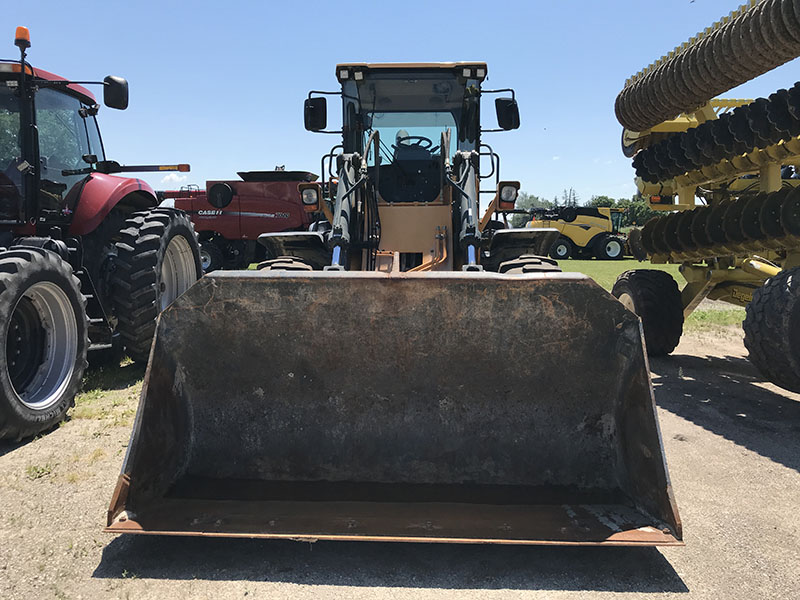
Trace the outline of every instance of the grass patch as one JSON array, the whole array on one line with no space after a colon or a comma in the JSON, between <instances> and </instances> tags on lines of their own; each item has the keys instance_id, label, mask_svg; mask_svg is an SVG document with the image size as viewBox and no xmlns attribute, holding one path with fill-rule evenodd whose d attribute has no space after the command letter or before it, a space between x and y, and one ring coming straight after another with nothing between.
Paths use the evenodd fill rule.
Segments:
<instances>
[{"instance_id":1,"label":"grass patch","mask_svg":"<svg viewBox=\"0 0 800 600\"><path fill-rule=\"evenodd\" d=\"M670 273L678 282L679 286L683 286L683 280L678 270L679 264L652 264L648 262L640 262L632 259L624 260L581 260L569 259L560 261L559 265L564 272L577 272L585 274L592 278L605 289L610 291L618 276L627 270L640 269L656 269Z\"/></svg>"},{"instance_id":2,"label":"grass patch","mask_svg":"<svg viewBox=\"0 0 800 600\"><path fill-rule=\"evenodd\" d=\"M75 405L69 416L74 419L107 420L111 421L116 425L129 425L135 413L136 402L140 393L145 367L126 358L120 365L111 365L90 369L84 378L82 387L83 391L75 398Z\"/></svg>"},{"instance_id":3,"label":"grass patch","mask_svg":"<svg viewBox=\"0 0 800 600\"><path fill-rule=\"evenodd\" d=\"M707 331L718 330L721 328L740 328L745 316L745 308L734 307L733 308L717 309L703 309L695 310L686 320L684 326L684 331Z\"/></svg>"},{"instance_id":4,"label":"grass patch","mask_svg":"<svg viewBox=\"0 0 800 600\"><path fill-rule=\"evenodd\" d=\"M28 465L25 472L27 478L31 480L35 480L51 475L53 470L53 466L49 463L42 465Z\"/></svg>"}]
</instances>

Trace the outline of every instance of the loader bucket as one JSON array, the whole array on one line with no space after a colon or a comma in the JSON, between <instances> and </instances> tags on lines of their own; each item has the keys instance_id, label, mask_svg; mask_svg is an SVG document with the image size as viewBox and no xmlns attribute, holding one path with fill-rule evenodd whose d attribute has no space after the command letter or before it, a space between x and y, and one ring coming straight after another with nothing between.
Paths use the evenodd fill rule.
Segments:
<instances>
[{"instance_id":1,"label":"loader bucket","mask_svg":"<svg viewBox=\"0 0 800 600\"><path fill-rule=\"evenodd\" d=\"M109 532L331 540L360 540L544 544L681 545L681 527L667 474L638 318L587 277L576 274L289 272L212 272L175 301L160 317L131 441L108 515Z\"/></svg>"}]
</instances>

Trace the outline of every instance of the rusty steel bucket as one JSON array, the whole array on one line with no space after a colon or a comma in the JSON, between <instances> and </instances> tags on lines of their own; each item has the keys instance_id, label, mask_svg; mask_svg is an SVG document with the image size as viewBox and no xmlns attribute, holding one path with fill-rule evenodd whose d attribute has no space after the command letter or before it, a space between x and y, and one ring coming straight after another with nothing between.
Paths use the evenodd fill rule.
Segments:
<instances>
[{"instance_id":1,"label":"rusty steel bucket","mask_svg":"<svg viewBox=\"0 0 800 600\"><path fill-rule=\"evenodd\" d=\"M569 274L290 272L214 272L200 280L161 315L129 448L108 514L107 532L331 540L361 540L540 544L681 545L681 527L666 468L638 318L585 275Z\"/></svg>"}]
</instances>

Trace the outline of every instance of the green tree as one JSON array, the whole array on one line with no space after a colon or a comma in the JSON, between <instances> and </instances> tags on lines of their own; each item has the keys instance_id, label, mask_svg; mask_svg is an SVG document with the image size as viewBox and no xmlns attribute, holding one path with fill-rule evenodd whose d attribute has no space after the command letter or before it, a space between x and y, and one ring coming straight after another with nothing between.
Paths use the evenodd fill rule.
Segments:
<instances>
[{"instance_id":1,"label":"green tree","mask_svg":"<svg viewBox=\"0 0 800 600\"><path fill-rule=\"evenodd\" d=\"M578 206L579 202L579 197L572 186L569 190L566 189L562 192L561 205L566 206Z\"/></svg>"},{"instance_id":2,"label":"green tree","mask_svg":"<svg viewBox=\"0 0 800 600\"><path fill-rule=\"evenodd\" d=\"M623 226L636 226L641 227L651 218L658 213L650 208L648 200L639 194L635 194L631 199L620 199L617 203L617 207L625 209L626 211L623 216L622 223Z\"/></svg>"},{"instance_id":3,"label":"green tree","mask_svg":"<svg viewBox=\"0 0 800 600\"><path fill-rule=\"evenodd\" d=\"M587 204L587 206L598 207L612 207L616 205L616 200L607 196L603 195L593 195Z\"/></svg>"},{"instance_id":4,"label":"green tree","mask_svg":"<svg viewBox=\"0 0 800 600\"><path fill-rule=\"evenodd\" d=\"M524 192L520 192L516 204L516 209L529 210L533 208L548 208L552 206L551 202L535 195ZM512 215L511 223L513 227L524 227L526 223L530 221L529 215L519 214Z\"/></svg>"}]
</instances>

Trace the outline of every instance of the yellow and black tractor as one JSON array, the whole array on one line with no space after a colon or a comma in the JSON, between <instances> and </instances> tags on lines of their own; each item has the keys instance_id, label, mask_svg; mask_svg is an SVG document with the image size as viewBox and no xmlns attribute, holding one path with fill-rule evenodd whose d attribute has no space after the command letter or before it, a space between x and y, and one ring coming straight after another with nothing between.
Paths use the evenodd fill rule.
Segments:
<instances>
[{"instance_id":1,"label":"yellow and black tractor","mask_svg":"<svg viewBox=\"0 0 800 600\"><path fill-rule=\"evenodd\" d=\"M706 298L720 300L747 308L743 327L750 360L768 380L787 389L800 393L800 136L800 83L756 100L726 100L713 97L800 56L800 3L796 0L751 1L627 81L616 102L617 117L623 126L623 152L633 159L639 191L650 198L651 207L664 213L646 223L641 232L641 243L652 263L677 263L686 282L681 290L672 277L660 271L636 270L621 274L612 292L642 317L649 354L670 354L679 342L684 319Z\"/></svg>"},{"instance_id":2,"label":"yellow and black tractor","mask_svg":"<svg viewBox=\"0 0 800 600\"><path fill-rule=\"evenodd\" d=\"M530 228L556 228L561 234L550 249L550 256L558 260L573 258L589 258L593 256L602 260L617 260L625 257L627 246L627 238L619 232L624 209L609 207L577 207L567 206L563 207L532 209L531 213L532 219L526 226Z\"/></svg>"},{"instance_id":3,"label":"yellow and black tractor","mask_svg":"<svg viewBox=\"0 0 800 600\"><path fill-rule=\"evenodd\" d=\"M513 210L519 183L499 180L499 159L483 140L489 130L480 123L480 99L494 96L499 131L519 127L518 105L512 90L485 90L486 63L340 64L336 68L341 104L341 141L323 160L323 181L298 184L298 192L308 211L319 215L310 231L263 234L260 239L271 257L256 271L212 271L168 308L161 317L131 442L108 515L108 532L296 539L529 544L680 545L681 528L667 473L638 318L587 276L562 272L546 254L559 232L547 229L501 227L503 212ZM313 91L305 102L305 129L328 132L326 96ZM481 191L489 191L492 199L481 207Z\"/></svg>"}]
</instances>

